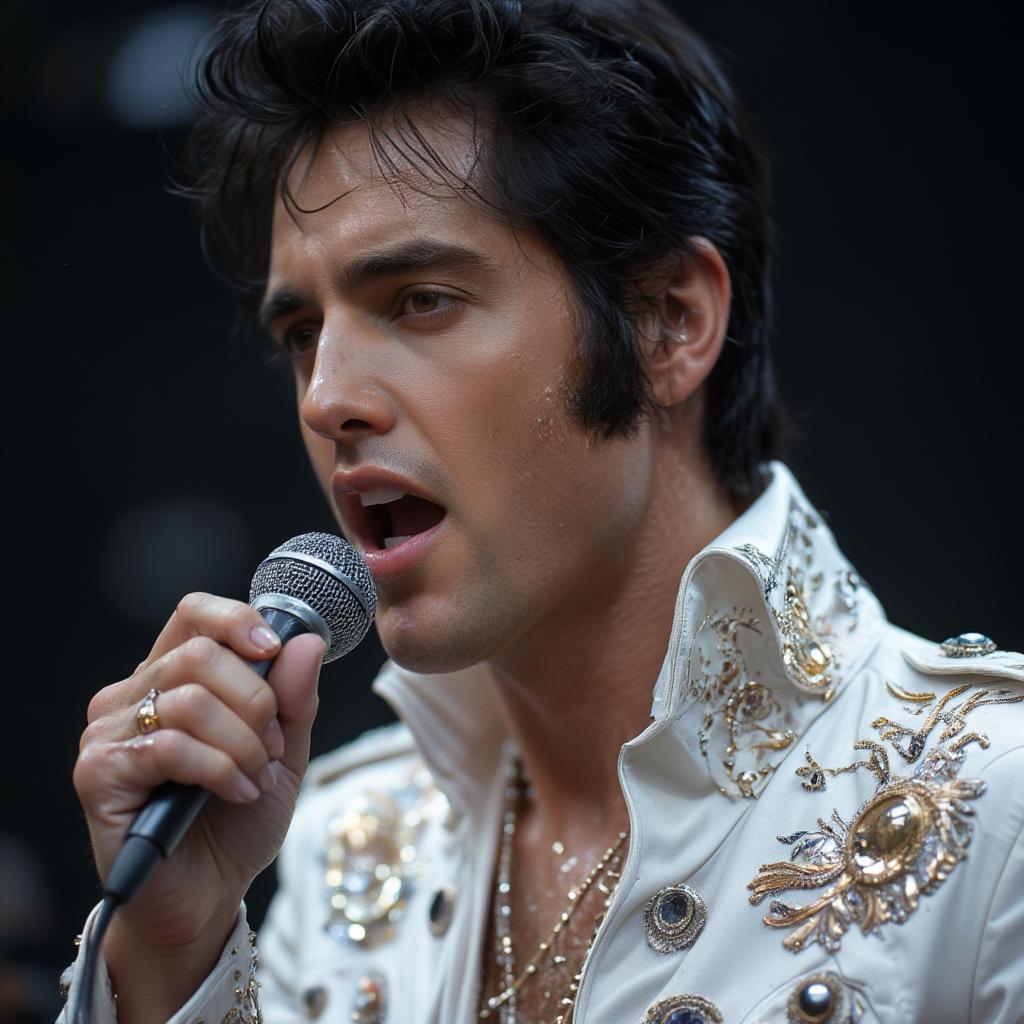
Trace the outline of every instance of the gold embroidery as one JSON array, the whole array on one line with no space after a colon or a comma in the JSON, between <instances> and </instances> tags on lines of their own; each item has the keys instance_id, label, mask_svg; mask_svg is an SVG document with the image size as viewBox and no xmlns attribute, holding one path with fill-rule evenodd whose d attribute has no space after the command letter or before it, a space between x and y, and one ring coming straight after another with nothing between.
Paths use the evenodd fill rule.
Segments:
<instances>
[{"instance_id":1,"label":"gold embroidery","mask_svg":"<svg viewBox=\"0 0 1024 1024\"><path fill-rule=\"evenodd\" d=\"M795 770L796 774L806 780L802 784L803 788L810 791L824 791L826 787L826 774L833 777L852 772L865 767L875 775L879 785L885 785L890 780L890 771L888 754L880 744L870 740L860 740L854 744L854 749L867 750L872 751L868 758L835 768L821 767L808 750L804 753L808 764Z\"/></svg>"},{"instance_id":2,"label":"gold embroidery","mask_svg":"<svg viewBox=\"0 0 1024 1024\"><path fill-rule=\"evenodd\" d=\"M908 691L887 680L885 684L890 694L897 699L915 704L926 704L935 699L936 694L933 692L926 692L916 693Z\"/></svg>"},{"instance_id":3,"label":"gold embroidery","mask_svg":"<svg viewBox=\"0 0 1024 1024\"><path fill-rule=\"evenodd\" d=\"M788 749L794 741L794 732L784 726L782 708L768 687L751 678L737 636L742 629L760 634L759 621L747 610L734 610L728 614L706 619L697 630L688 667L688 689L706 708L698 737L701 751L715 780L721 778L730 785L718 784L722 794L756 797L778 763L766 761L768 753ZM717 641L713 656L706 656L699 641L706 631L713 632ZM695 655L699 660L701 672L696 678L689 672ZM712 761L722 765L721 776Z\"/></svg>"},{"instance_id":4,"label":"gold embroidery","mask_svg":"<svg viewBox=\"0 0 1024 1024\"><path fill-rule=\"evenodd\" d=\"M971 688L971 684L962 684L947 692L929 713L923 724L916 730L894 722L884 716L874 719L872 726L880 732L880 738L889 741L893 749L909 763L914 763L922 753L929 735L940 722L946 726L937 742L942 743L961 733L965 726L967 715L977 707L993 704L1016 703L1024 700L1024 694L1015 694L1008 689L978 691L962 703L946 711L946 706ZM982 747L989 745L987 739L976 734L970 734L960 739L955 748L960 749L971 741L979 742ZM908 742L904 745L897 741L905 738Z\"/></svg>"},{"instance_id":5,"label":"gold embroidery","mask_svg":"<svg viewBox=\"0 0 1024 1024\"><path fill-rule=\"evenodd\" d=\"M791 848L790 861L762 865L748 887L751 904L785 890L830 887L811 903L796 908L774 899L764 922L772 927L793 928L782 945L794 952L815 941L834 953L848 927L855 922L868 935L888 921L901 922L917 908L919 896L937 888L962 858L971 837L973 809L965 803L985 792L981 780L957 780L967 744L974 742L987 749L989 738L977 732L964 733L967 716L980 706L1024 701L1024 695L1007 690L979 690L955 706L950 706L972 687L963 683L943 695L916 730L880 716L871 725L908 764L919 761L931 733L942 723L938 741L909 778L891 778L887 750L874 740L859 740L853 748L871 751L869 758L837 768L824 768L806 751L807 765L796 770L807 790L824 790L826 777L867 768L878 780L875 795L862 805L849 825L833 810L832 824L819 819L817 832L801 831L778 839ZM925 697L888 686L897 699Z\"/></svg>"},{"instance_id":6,"label":"gold embroidery","mask_svg":"<svg viewBox=\"0 0 1024 1024\"><path fill-rule=\"evenodd\" d=\"M836 952L847 929L856 922L865 935L876 931L888 921L902 922L917 908L919 896L937 888L962 858L972 833L967 817L974 811L963 802L981 796L985 785L979 780L934 779L922 778L899 779L882 788L860 808L849 827L834 813L835 827L819 821L819 833L800 833L788 839L799 839L805 862L785 861L762 865L756 877L748 885L752 905L785 890L830 887L812 902L796 908L773 898L765 923L773 927L793 929L783 942L785 948L796 953L810 943L819 942L830 952ZM956 763L942 758L942 766Z\"/></svg>"}]
</instances>

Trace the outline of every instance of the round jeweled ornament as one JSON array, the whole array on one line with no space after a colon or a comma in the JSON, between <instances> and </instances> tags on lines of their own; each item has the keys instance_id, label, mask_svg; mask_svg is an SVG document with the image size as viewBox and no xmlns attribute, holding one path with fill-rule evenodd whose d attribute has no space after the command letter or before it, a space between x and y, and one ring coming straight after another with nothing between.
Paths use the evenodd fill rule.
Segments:
<instances>
[{"instance_id":1,"label":"round jeweled ornament","mask_svg":"<svg viewBox=\"0 0 1024 1024\"><path fill-rule=\"evenodd\" d=\"M949 638L941 644L941 653L948 657L961 658L990 654L997 650L997 645L989 636L976 632L966 632Z\"/></svg>"},{"instance_id":2,"label":"round jeweled ornament","mask_svg":"<svg viewBox=\"0 0 1024 1024\"><path fill-rule=\"evenodd\" d=\"M870 886L883 884L907 871L916 857L931 826L932 816L930 803L919 792L901 787L900 791L892 792L891 788L867 804L850 827L845 850L847 868L856 881Z\"/></svg>"},{"instance_id":3,"label":"round jeweled ornament","mask_svg":"<svg viewBox=\"0 0 1024 1024\"><path fill-rule=\"evenodd\" d=\"M454 887L446 884L436 891L430 903L428 914L431 934L438 938L442 936L449 930L454 914L456 894Z\"/></svg>"},{"instance_id":4,"label":"round jeweled ornament","mask_svg":"<svg viewBox=\"0 0 1024 1024\"><path fill-rule=\"evenodd\" d=\"M370 948L390 939L406 910L416 885L419 866L419 842L427 821L438 820L448 805L424 769L414 770L405 783L389 790L368 790L351 799L343 813L328 820L325 877L329 910L325 928L332 937Z\"/></svg>"},{"instance_id":5,"label":"round jeweled ornament","mask_svg":"<svg viewBox=\"0 0 1024 1024\"><path fill-rule=\"evenodd\" d=\"M678 995L661 1000L648 1008L643 1024L722 1024L723 1020L721 1013L710 1001L700 996L692 995Z\"/></svg>"},{"instance_id":6,"label":"round jeweled ornament","mask_svg":"<svg viewBox=\"0 0 1024 1024\"><path fill-rule=\"evenodd\" d=\"M838 976L831 972L822 972L800 980L792 991L787 1007L789 1024L848 1024L851 1020L851 1002L846 990Z\"/></svg>"},{"instance_id":7,"label":"round jeweled ornament","mask_svg":"<svg viewBox=\"0 0 1024 1024\"><path fill-rule=\"evenodd\" d=\"M328 999L328 991L322 986L314 986L302 992L302 1000L305 1011L306 1018L311 1021L316 1021L321 1017L327 1005Z\"/></svg>"},{"instance_id":8,"label":"round jeweled ornament","mask_svg":"<svg viewBox=\"0 0 1024 1024\"><path fill-rule=\"evenodd\" d=\"M386 982L382 974L376 971L363 976L358 980L352 1006L351 1021L355 1024L383 1024L387 1007Z\"/></svg>"},{"instance_id":9,"label":"round jeweled ornament","mask_svg":"<svg viewBox=\"0 0 1024 1024\"><path fill-rule=\"evenodd\" d=\"M644 913L644 926L648 946L656 952L668 954L691 946L703 928L707 919L707 910L705 902L698 892L690 886L681 883L663 888L648 900Z\"/></svg>"}]
</instances>

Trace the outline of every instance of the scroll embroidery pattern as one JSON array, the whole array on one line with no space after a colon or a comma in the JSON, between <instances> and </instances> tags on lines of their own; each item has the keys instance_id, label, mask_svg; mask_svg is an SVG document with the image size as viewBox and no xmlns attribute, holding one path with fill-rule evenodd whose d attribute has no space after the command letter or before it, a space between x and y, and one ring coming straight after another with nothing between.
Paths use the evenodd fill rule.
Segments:
<instances>
[{"instance_id":1,"label":"scroll embroidery pattern","mask_svg":"<svg viewBox=\"0 0 1024 1024\"><path fill-rule=\"evenodd\" d=\"M876 933L888 922L902 923L917 907L921 896L935 891L964 857L973 832L971 803L984 793L983 781L958 779L967 744L989 747L988 736L966 730L967 717L980 706L1024 701L1024 695L1008 690L977 690L965 697L971 685L958 685L940 698L917 729L881 715L872 722L882 742L863 740L854 745L870 756L838 768L822 768L808 752L806 766L796 770L806 789L825 789L825 776L866 769L876 776L877 790L847 822L835 809L830 820L818 819L817 829L778 838L790 848L790 860L764 864L747 887L752 905L786 891L828 888L810 902L796 907L773 897L763 922L771 927L792 929L782 945L794 953L817 941L831 953L839 949L843 935L855 923L864 934ZM901 759L918 766L910 777L892 777L886 742ZM934 701L934 694L911 694L889 686L895 697L919 704ZM942 727L935 744L924 754L930 735Z\"/></svg>"}]
</instances>

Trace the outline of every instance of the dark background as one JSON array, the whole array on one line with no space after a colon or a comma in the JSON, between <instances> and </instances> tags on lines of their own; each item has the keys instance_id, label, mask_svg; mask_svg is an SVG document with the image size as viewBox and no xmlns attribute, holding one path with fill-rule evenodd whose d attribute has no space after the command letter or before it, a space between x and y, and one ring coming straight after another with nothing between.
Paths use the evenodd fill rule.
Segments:
<instances>
[{"instance_id":1,"label":"dark background","mask_svg":"<svg viewBox=\"0 0 1024 1024\"><path fill-rule=\"evenodd\" d=\"M85 828L69 781L89 695L132 671L181 593L200 588L243 597L255 562L286 536L332 525L300 448L286 371L267 367L263 348L233 332L233 304L199 259L193 212L165 190L185 135L174 69L209 10L138 3L9 2L2 48L2 188L6 267L8 520L15 572L9 593L0 838L0 954L37 965L44 1018L59 967L73 957L72 939L97 895ZM1013 580L1024 568L1017 506L1021 397L1018 168L1011 151L1022 120L1009 24L978 5L703 1L676 5L690 22L720 46L772 160L778 245L776 358L783 390L803 432L789 462L894 621L933 639L976 628L1018 650L1024 641ZM391 715L367 688L383 652L371 642L325 671L314 750L326 751ZM273 880L267 877L252 900L258 919Z\"/></svg>"}]
</instances>

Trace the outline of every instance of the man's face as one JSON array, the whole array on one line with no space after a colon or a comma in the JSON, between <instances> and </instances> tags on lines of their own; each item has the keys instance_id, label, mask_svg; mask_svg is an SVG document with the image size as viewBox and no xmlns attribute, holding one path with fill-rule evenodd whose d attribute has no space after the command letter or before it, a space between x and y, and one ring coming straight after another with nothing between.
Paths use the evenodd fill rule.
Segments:
<instances>
[{"instance_id":1,"label":"man's face","mask_svg":"<svg viewBox=\"0 0 1024 1024\"><path fill-rule=\"evenodd\" d=\"M645 513L650 473L645 424L631 439L593 440L568 412L576 338L565 272L536 235L498 223L445 187L408 177L409 187L394 188L380 175L363 125L340 127L291 175L291 191L301 212L276 204L265 317L276 339L292 351L303 435L312 463L346 536L363 553L379 586L378 627L385 648L398 663L422 671L447 671L518 649L595 603L604 603ZM458 118L423 118L418 127L451 163L468 167L471 148Z\"/></svg>"}]
</instances>

